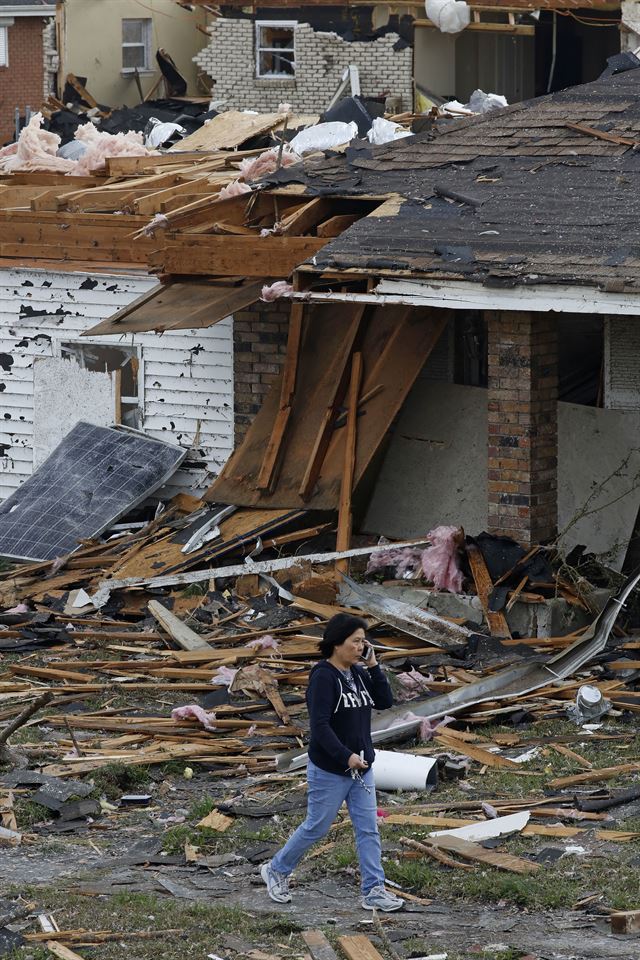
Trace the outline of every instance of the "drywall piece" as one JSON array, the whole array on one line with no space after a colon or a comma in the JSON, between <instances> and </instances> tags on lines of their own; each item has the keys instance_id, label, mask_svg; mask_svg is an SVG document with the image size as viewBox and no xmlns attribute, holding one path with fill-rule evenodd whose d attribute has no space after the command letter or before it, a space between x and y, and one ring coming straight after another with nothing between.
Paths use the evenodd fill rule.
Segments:
<instances>
[{"instance_id":1,"label":"drywall piece","mask_svg":"<svg viewBox=\"0 0 640 960\"><path fill-rule=\"evenodd\" d=\"M578 544L585 544L589 552L604 556L608 565L617 571L621 569L640 505L640 452L633 438L640 436L640 413L604 409L561 403L558 410L558 497L559 531L563 530L585 506L588 512L561 537L560 545L566 552Z\"/></svg>"},{"instance_id":2,"label":"drywall piece","mask_svg":"<svg viewBox=\"0 0 640 960\"><path fill-rule=\"evenodd\" d=\"M116 373L96 372L84 369L74 360L55 357L39 357L34 361L33 380L34 397L33 452L33 466L36 470L47 458L76 424L83 419L97 426L109 427L119 419Z\"/></svg>"},{"instance_id":3,"label":"drywall piece","mask_svg":"<svg viewBox=\"0 0 640 960\"><path fill-rule=\"evenodd\" d=\"M364 522L364 530L394 537L411 536L411 531L420 530L424 533L441 524L461 525L468 533L480 533L488 525L487 464L488 429L487 424L487 393L485 389L419 379L406 399L378 477Z\"/></svg>"},{"instance_id":4,"label":"drywall piece","mask_svg":"<svg viewBox=\"0 0 640 960\"><path fill-rule=\"evenodd\" d=\"M487 528L487 390L478 388L418 379L407 398L377 480L362 529L394 538L418 536L438 525L448 523L460 525L470 534L476 534ZM585 506L588 512L561 537L561 545L567 552L578 544L585 544L588 550L603 556L612 568L620 571L640 505L640 454L629 438L640 435L640 412L603 409L561 402L558 406L558 530L564 530Z\"/></svg>"},{"instance_id":5,"label":"drywall piece","mask_svg":"<svg viewBox=\"0 0 640 960\"><path fill-rule=\"evenodd\" d=\"M522 811L511 815L490 819L462 827L447 830L430 832L429 836L435 837L446 836L452 836L476 842L480 842L484 840L522 831L527 824L531 815L531 811Z\"/></svg>"}]
</instances>

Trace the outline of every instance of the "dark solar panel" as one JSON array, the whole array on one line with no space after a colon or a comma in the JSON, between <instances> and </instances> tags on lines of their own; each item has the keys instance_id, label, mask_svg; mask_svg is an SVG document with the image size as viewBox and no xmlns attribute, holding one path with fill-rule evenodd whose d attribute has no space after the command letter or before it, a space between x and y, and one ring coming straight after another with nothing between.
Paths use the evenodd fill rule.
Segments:
<instances>
[{"instance_id":1,"label":"dark solar panel","mask_svg":"<svg viewBox=\"0 0 640 960\"><path fill-rule=\"evenodd\" d=\"M80 540L97 536L124 513L143 500L171 476L185 456L187 451L129 429L100 427L81 421L70 432L37 471L0 506L0 555L17 559L52 560L75 549Z\"/></svg>"}]
</instances>

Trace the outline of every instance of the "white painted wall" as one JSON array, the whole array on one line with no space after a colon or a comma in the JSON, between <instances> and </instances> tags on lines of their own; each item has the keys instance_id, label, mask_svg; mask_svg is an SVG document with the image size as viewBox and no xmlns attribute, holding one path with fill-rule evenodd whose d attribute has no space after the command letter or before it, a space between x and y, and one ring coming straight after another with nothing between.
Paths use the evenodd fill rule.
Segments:
<instances>
[{"instance_id":1,"label":"white painted wall","mask_svg":"<svg viewBox=\"0 0 640 960\"><path fill-rule=\"evenodd\" d=\"M156 285L156 279L144 274L115 275L0 268L0 501L4 500L32 473L33 451L33 365L36 357L60 356L61 344L80 339L79 335ZM212 476L218 473L233 449L233 349L232 318L228 318L208 329L170 331L160 336L153 333L81 339L85 342L137 346L141 353L139 392L143 406L143 429L150 436L194 448L195 457L205 466L181 471L176 477L180 488L206 487ZM91 410L82 412L91 421Z\"/></svg>"}]
</instances>

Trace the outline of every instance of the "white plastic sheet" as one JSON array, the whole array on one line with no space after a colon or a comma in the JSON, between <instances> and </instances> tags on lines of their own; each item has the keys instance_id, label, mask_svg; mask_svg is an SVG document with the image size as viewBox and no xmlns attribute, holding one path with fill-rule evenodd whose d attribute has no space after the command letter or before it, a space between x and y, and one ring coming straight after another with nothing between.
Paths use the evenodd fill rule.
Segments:
<instances>
[{"instance_id":1,"label":"white plastic sheet","mask_svg":"<svg viewBox=\"0 0 640 960\"><path fill-rule=\"evenodd\" d=\"M328 150L350 142L358 133L358 128L356 123L352 121L348 124L340 121L321 123L300 132L290 142L290 149L299 155L315 150Z\"/></svg>"},{"instance_id":2,"label":"white plastic sheet","mask_svg":"<svg viewBox=\"0 0 640 960\"><path fill-rule=\"evenodd\" d=\"M368 132L367 137L370 143L378 145L394 141L408 136L412 136L411 132L401 127L401 125L392 121L387 120L381 117L378 117L373 120L372 126Z\"/></svg>"},{"instance_id":3,"label":"white plastic sheet","mask_svg":"<svg viewBox=\"0 0 640 960\"><path fill-rule=\"evenodd\" d=\"M442 33L455 34L460 32L470 24L470 9L465 0L426 0L425 7L427 16Z\"/></svg>"}]
</instances>

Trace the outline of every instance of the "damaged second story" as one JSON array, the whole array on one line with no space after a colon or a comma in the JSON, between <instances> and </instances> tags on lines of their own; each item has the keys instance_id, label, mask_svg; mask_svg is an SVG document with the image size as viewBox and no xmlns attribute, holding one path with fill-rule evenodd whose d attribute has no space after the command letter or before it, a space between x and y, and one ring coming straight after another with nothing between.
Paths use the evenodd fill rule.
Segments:
<instances>
[{"instance_id":1,"label":"damaged second story","mask_svg":"<svg viewBox=\"0 0 640 960\"><path fill-rule=\"evenodd\" d=\"M327 108L345 78L353 93L380 100L390 112L425 111L435 102L454 99L466 104L474 90L492 91L514 103L598 78L608 58L622 50L632 50L638 44L636 2L612 3L607 0L516 0L448 5L463 9L460 15L467 24L454 33L444 31L444 0L427 0L426 6L405 0L394 5L351 2L343 4L318 0L312 4L297 6L286 0L275 0L268 6L230 0L216 8L209 30L210 42L196 57L197 64L213 81L213 97L237 109L276 110L281 102L290 102L297 111L321 111ZM204 0L176 0L181 6L213 12L212 5Z\"/></svg>"}]
</instances>

